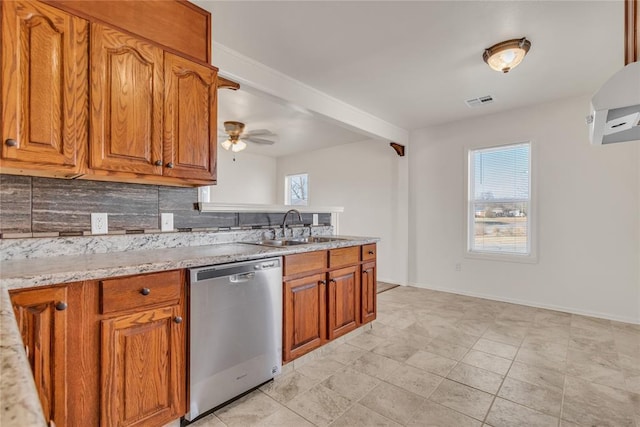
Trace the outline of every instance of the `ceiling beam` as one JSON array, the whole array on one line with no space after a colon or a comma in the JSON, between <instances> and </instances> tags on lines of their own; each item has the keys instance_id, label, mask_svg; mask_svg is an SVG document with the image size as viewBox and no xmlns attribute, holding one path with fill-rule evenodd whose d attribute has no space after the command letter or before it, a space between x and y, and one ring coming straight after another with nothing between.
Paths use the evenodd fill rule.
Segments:
<instances>
[{"instance_id":1,"label":"ceiling beam","mask_svg":"<svg viewBox=\"0 0 640 427\"><path fill-rule=\"evenodd\" d=\"M324 93L316 89L235 51L219 43L213 42L213 63L218 67L222 76L241 84L244 90L263 93L295 108L310 112L332 123L362 134L369 138L389 140L395 141L401 144L407 144L409 137L408 131L383 120Z\"/></svg>"}]
</instances>

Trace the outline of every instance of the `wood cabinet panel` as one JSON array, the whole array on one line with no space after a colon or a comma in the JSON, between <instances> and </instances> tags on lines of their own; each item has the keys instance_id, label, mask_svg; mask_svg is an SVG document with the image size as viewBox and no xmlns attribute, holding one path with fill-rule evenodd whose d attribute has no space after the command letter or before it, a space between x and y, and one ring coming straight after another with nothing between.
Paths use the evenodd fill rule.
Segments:
<instances>
[{"instance_id":1,"label":"wood cabinet panel","mask_svg":"<svg viewBox=\"0 0 640 427\"><path fill-rule=\"evenodd\" d=\"M360 246L355 246L353 247L348 247L330 250L329 257L329 268L337 268L358 263L360 259Z\"/></svg>"},{"instance_id":2,"label":"wood cabinet panel","mask_svg":"<svg viewBox=\"0 0 640 427\"><path fill-rule=\"evenodd\" d=\"M362 261L375 260L377 255L376 244L375 243L373 244L362 245Z\"/></svg>"},{"instance_id":3,"label":"wood cabinet panel","mask_svg":"<svg viewBox=\"0 0 640 427\"><path fill-rule=\"evenodd\" d=\"M38 2L24 0L2 2L2 144L0 165L4 170L26 167L49 171L52 176L72 176L83 169L85 159L87 136L86 111L87 107L88 63L88 22Z\"/></svg>"},{"instance_id":4,"label":"wood cabinet panel","mask_svg":"<svg viewBox=\"0 0 640 427\"><path fill-rule=\"evenodd\" d=\"M376 261L368 262L362 265L361 269L362 273L361 278L361 323L367 323L375 320L377 309L377 282Z\"/></svg>"},{"instance_id":5,"label":"wood cabinet panel","mask_svg":"<svg viewBox=\"0 0 640 427\"><path fill-rule=\"evenodd\" d=\"M149 174L162 174L162 166L163 74L163 51L152 45L108 27L97 24L91 24L91 113L90 168L105 170Z\"/></svg>"},{"instance_id":6,"label":"wood cabinet panel","mask_svg":"<svg viewBox=\"0 0 640 427\"><path fill-rule=\"evenodd\" d=\"M311 273L320 270L325 270L327 267L327 251L315 251L317 252L312 252L290 255L284 257L283 268L283 276L289 276L296 275L302 273Z\"/></svg>"},{"instance_id":7,"label":"wood cabinet panel","mask_svg":"<svg viewBox=\"0 0 640 427\"><path fill-rule=\"evenodd\" d=\"M334 339L342 335L355 329L360 322L360 281L359 266L354 266L328 272L328 339Z\"/></svg>"},{"instance_id":8,"label":"wood cabinet panel","mask_svg":"<svg viewBox=\"0 0 640 427\"><path fill-rule=\"evenodd\" d=\"M57 425L63 426L67 424L67 335L67 286L54 287L12 292L11 297L19 328L21 332L27 355L33 374L45 417L48 422L52 421Z\"/></svg>"},{"instance_id":9,"label":"wood cabinet panel","mask_svg":"<svg viewBox=\"0 0 640 427\"><path fill-rule=\"evenodd\" d=\"M105 314L134 309L142 309L149 306L160 304L175 304L180 301L183 278L181 269L172 271L110 279L100 281L101 303L101 313Z\"/></svg>"},{"instance_id":10,"label":"wood cabinet panel","mask_svg":"<svg viewBox=\"0 0 640 427\"><path fill-rule=\"evenodd\" d=\"M180 306L171 306L102 320L102 410L101 425L106 426L127 426L162 425L179 417L184 413L184 376L186 371L185 360L186 343L184 337L184 322L176 323L176 318L182 320L183 313Z\"/></svg>"},{"instance_id":11,"label":"wood cabinet panel","mask_svg":"<svg viewBox=\"0 0 640 427\"><path fill-rule=\"evenodd\" d=\"M625 26L624 30L625 36L625 65L640 60L640 2L637 0L625 0L624 4L625 8Z\"/></svg>"},{"instance_id":12,"label":"wood cabinet panel","mask_svg":"<svg viewBox=\"0 0 640 427\"><path fill-rule=\"evenodd\" d=\"M326 338L326 289L325 274L316 274L308 277L284 282L284 290L283 357L284 361L290 361L322 345Z\"/></svg>"},{"instance_id":13,"label":"wood cabinet panel","mask_svg":"<svg viewBox=\"0 0 640 427\"><path fill-rule=\"evenodd\" d=\"M216 177L217 117L217 70L212 67L206 67L166 52L164 67L165 76L164 121L164 176L214 181Z\"/></svg>"}]
</instances>

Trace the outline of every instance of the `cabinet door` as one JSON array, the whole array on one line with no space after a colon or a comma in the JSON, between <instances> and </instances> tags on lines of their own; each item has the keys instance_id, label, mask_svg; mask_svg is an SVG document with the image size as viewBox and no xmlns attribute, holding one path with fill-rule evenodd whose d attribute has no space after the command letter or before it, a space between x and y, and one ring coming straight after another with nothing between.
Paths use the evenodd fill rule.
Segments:
<instances>
[{"instance_id":1,"label":"cabinet door","mask_svg":"<svg viewBox=\"0 0 640 427\"><path fill-rule=\"evenodd\" d=\"M353 266L329 272L328 295L328 338L331 340L355 329L359 325L360 317L360 281L359 266Z\"/></svg>"},{"instance_id":2,"label":"cabinet door","mask_svg":"<svg viewBox=\"0 0 640 427\"><path fill-rule=\"evenodd\" d=\"M164 126L165 130L164 141L164 176L212 181L216 180L217 100L217 72L215 68L204 66L165 52L165 85Z\"/></svg>"},{"instance_id":3,"label":"cabinet door","mask_svg":"<svg viewBox=\"0 0 640 427\"><path fill-rule=\"evenodd\" d=\"M284 282L284 294L283 357L285 362L292 360L322 345L326 339L326 308L325 295L326 283L324 274L318 274L307 277Z\"/></svg>"},{"instance_id":4,"label":"cabinet door","mask_svg":"<svg viewBox=\"0 0 640 427\"><path fill-rule=\"evenodd\" d=\"M376 316L377 279L376 276L376 262L369 262L362 265L361 288L362 289L361 296L361 323L366 323L375 320Z\"/></svg>"},{"instance_id":5,"label":"cabinet door","mask_svg":"<svg viewBox=\"0 0 640 427\"><path fill-rule=\"evenodd\" d=\"M91 24L91 67L90 168L112 171L151 174L162 174L163 62L163 51L152 45L103 25Z\"/></svg>"},{"instance_id":6,"label":"cabinet door","mask_svg":"<svg viewBox=\"0 0 640 427\"><path fill-rule=\"evenodd\" d=\"M124 426L163 425L184 415L185 387L185 354L186 346L181 306L175 305L117 317L102 321L102 405L101 426Z\"/></svg>"},{"instance_id":7,"label":"cabinet door","mask_svg":"<svg viewBox=\"0 0 640 427\"><path fill-rule=\"evenodd\" d=\"M29 290L12 293L11 298L16 316L19 329L22 335L28 360L32 369L36 386L40 399L45 417L49 421L53 421L56 425L63 426L67 424L66 398L67 394L66 374L67 346L66 338L67 322L67 312L66 308L67 294L67 287L54 287L42 289Z\"/></svg>"},{"instance_id":8,"label":"cabinet door","mask_svg":"<svg viewBox=\"0 0 640 427\"><path fill-rule=\"evenodd\" d=\"M39 170L60 171L60 176L72 175L80 170L85 160L87 133L86 123L88 80L88 22L38 2L30 1L2 1L2 11L2 129L2 144L0 165L4 168L16 167Z\"/></svg>"}]
</instances>

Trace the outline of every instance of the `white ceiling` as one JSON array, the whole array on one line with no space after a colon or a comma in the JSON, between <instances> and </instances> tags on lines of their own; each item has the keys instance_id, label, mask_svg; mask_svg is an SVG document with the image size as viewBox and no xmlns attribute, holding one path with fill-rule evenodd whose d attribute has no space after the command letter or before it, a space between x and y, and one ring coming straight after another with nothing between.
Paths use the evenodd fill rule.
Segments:
<instances>
[{"instance_id":1,"label":"white ceiling","mask_svg":"<svg viewBox=\"0 0 640 427\"><path fill-rule=\"evenodd\" d=\"M223 45L375 116L408 130L427 126L593 92L611 75L623 66L623 0L611 1L408 1L199 1L212 15L213 40ZM252 128L267 127L281 134L282 149L278 155L320 146L329 139L331 143L350 142L365 138L327 122L316 124L314 117L282 105L272 109L267 103L245 111L239 106L263 102L250 94L244 94L228 92L220 97L221 119L247 120ZM525 36L532 42L531 50L521 65L505 76L492 70L482 61L483 49L502 40ZM300 123L300 134L290 130L294 137L308 139L308 147L301 143L294 148L285 136L288 123ZM464 100L491 94L496 100L494 104L472 109L465 105Z\"/></svg>"}]
</instances>

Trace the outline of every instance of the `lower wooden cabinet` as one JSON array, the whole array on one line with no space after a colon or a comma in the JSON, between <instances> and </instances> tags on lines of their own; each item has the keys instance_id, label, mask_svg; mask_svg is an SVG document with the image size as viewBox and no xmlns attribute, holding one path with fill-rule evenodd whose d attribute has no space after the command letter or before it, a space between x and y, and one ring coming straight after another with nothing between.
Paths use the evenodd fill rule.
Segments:
<instances>
[{"instance_id":1,"label":"lower wooden cabinet","mask_svg":"<svg viewBox=\"0 0 640 427\"><path fill-rule=\"evenodd\" d=\"M316 274L303 278L284 282L284 298L283 357L285 361L292 360L320 346L324 343L326 335L326 287L325 274Z\"/></svg>"},{"instance_id":2,"label":"lower wooden cabinet","mask_svg":"<svg viewBox=\"0 0 640 427\"><path fill-rule=\"evenodd\" d=\"M362 303L361 308L361 323L366 323L375 320L377 307L377 284L376 263L375 262L368 262L361 265L361 293L362 291L361 300Z\"/></svg>"},{"instance_id":3,"label":"lower wooden cabinet","mask_svg":"<svg viewBox=\"0 0 640 427\"><path fill-rule=\"evenodd\" d=\"M184 398L185 346L181 307L176 305L115 317L102 321L102 373L101 426L161 426L183 415Z\"/></svg>"},{"instance_id":4,"label":"lower wooden cabinet","mask_svg":"<svg viewBox=\"0 0 640 427\"><path fill-rule=\"evenodd\" d=\"M26 355L32 370L46 421L58 426L67 426L67 293L67 286L51 287L25 290L10 293L19 329L24 342Z\"/></svg>"},{"instance_id":5,"label":"lower wooden cabinet","mask_svg":"<svg viewBox=\"0 0 640 427\"><path fill-rule=\"evenodd\" d=\"M328 339L332 340L349 332L356 329L360 322L360 281L359 266L355 265L337 270L328 273L328 331Z\"/></svg>"}]
</instances>

